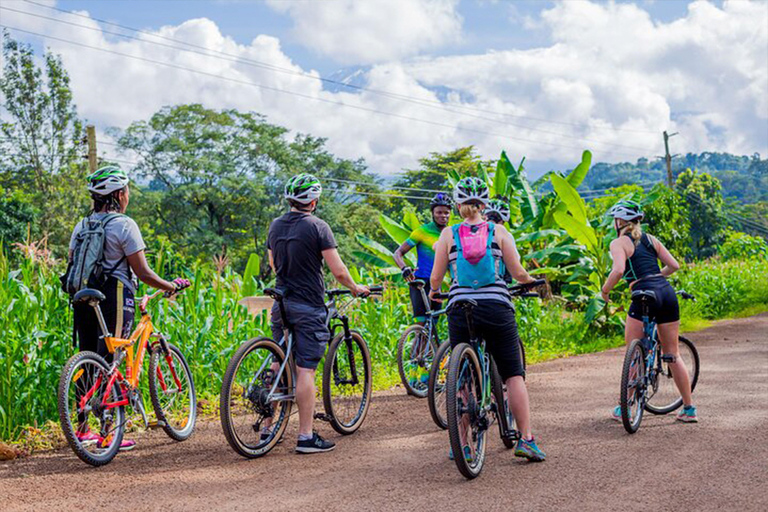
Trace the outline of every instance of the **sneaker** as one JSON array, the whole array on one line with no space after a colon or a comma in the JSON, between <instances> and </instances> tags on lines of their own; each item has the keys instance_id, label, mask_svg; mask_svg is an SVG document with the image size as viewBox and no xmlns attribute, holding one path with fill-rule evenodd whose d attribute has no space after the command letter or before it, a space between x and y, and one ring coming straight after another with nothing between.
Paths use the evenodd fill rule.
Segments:
<instances>
[{"instance_id":1,"label":"sneaker","mask_svg":"<svg viewBox=\"0 0 768 512\"><path fill-rule=\"evenodd\" d=\"M534 437L527 441L522 438L518 440L515 450L514 455L518 457L522 457L528 459L529 461L540 462L545 460L546 456L544 452L539 449L535 442Z\"/></svg>"},{"instance_id":2,"label":"sneaker","mask_svg":"<svg viewBox=\"0 0 768 512\"><path fill-rule=\"evenodd\" d=\"M689 422L694 423L698 422L697 411L696 406L690 405L692 406L684 406L682 410L677 414L676 419L683 422Z\"/></svg>"},{"instance_id":3,"label":"sneaker","mask_svg":"<svg viewBox=\"0 0 768 512\"><path fill-rule=\"evenodd\" d=\"M622 420L621 410L621 406L616 406L613 410L611 416L613 420L621 422Z\"/></svg>"},{"instance_id":4,"label":"sneaker","mask_svg":"<svg viewBox=\"0 0 768 512\"><path fill-rule=\"evenodd\" d=\"M119 451L130 451L136 446L136 442L132 440L123 439L119 448ZM110 434L105 438L99 437L99 444L101 448L106 448L111 444L112 440L112 434Z\"/></svg>"},{"instance_id":5,"label":"sneaker","mask_svg":"<svg viewBox=\"0 0 768 512\"><path fill-rule=\"evenodd\" d=\"M296 452L304 454L326 452L333 450L335 447L335 443L324 439L314 431L312 438L307 440L298 440L296 448Z\"/></svg>"},{"instance_id":6,"label":"sneaker","mask_svg":"<svg viewBox=\"0 0 768 512\"><path fill-rule=\"evenodd\" d=\"M467 462L471 462L472 461L472 457L471 450L468 446L464 446L463 450L464 452L464 457ZM454 460L454 455L452 449L450 449L449 452L449 458L450 460Z\"/></svg>"},{"instance_id":7,"label":"sneaker","mask_svg":"<svg viewBox=\"0 0 768 512\"><path fill-rule=\"evenodd\" d=\"M262 431L260 435L260 442L262 443L268 440L272 434L272 432L270 431ZM282 435L278 440L277 443L278 444L282 443L283 439Z\"/></svg>"},{"instance_id":8,"label":"sneaker","mask_svg":"<svg viewBox=\"0 0 768 512\"><path fill-rule=\"evenodd\" d=\"M94 433L90 429L85 432L76 432L76 438L81 444L85 446L94 444L100 440L100 436Z\"/></svg>"}]
</instances>

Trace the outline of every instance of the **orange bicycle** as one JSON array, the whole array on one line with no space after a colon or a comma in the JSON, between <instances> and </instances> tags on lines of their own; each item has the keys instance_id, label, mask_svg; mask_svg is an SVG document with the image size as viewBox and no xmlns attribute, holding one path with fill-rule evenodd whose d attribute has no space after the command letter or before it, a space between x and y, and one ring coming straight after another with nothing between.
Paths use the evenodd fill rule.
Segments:
<instances>
[{"instance_id":1,"label":"orange bicycle","mask_svg":"<svg viewBox=\"0 0 768 512\"><path fill-rule=\"evenodd\" d=\"M161 290L142 299L139 307L141 319L129 339L115 338L109 333L99 305L105 298L104 294L95 289L83 289L74 296L73 302L87 304L94 308L107 347L113 358L111 363L94 352L84 351L72 356L62 370L58 393L58 406L61 425L69 445L81 460L94 466L106 465L115 457L121 445L128 418L124 407L129 406L140 414L146 427L150 426L144 407L143 396L139 383L144 356L149 350L150 356L148 375L150 395L158 426L162 427L168 436L177 441L187 440L193 432L196 420L196 397L191 371L181 351L169 342L164 335L155 331L147 307L148 303L161 295L169 296ZM125 374L119 370L125 361Z\"/></svg>"}]
</instances>

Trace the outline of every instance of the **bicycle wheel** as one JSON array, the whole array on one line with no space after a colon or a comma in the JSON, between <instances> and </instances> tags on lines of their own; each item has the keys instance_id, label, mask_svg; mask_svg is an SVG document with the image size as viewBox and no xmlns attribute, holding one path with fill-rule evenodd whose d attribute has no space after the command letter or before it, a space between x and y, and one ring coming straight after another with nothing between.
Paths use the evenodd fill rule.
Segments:
<instances>
[{"instance_id":1,"label":"bicycle wheel","mask_svg":"<svg viewBox=\"0 0 768 512\"><path fill-rule=\"evenodd\" d=\"M428 385L428 404L431 416L435 424L442 429L447 429L448 427L446 412L446 397L445 390L451 352L450 341L446 341L441 344L436 353L434 361L430 369Z\"/></svg>"},{"instance_id":2,"label":"bicycle wheel","mask_svg":"<svg viewBox=\"0 0 768 512\"><path fill-rule=\"evenodd\" d=\"M517 438L516 423L509 404L506 392L506 386L501 377L498 371L497 366L493 360L491 360L491 380L493 396L496 406L496 413L498 420L500 437L504 445L507 449L511 449L515 447Z\"/></svg>"},{"instance_id":3,"label":"bicycle wheel","mask_svg":"<svg viewBox=\"0 0 768 512\"><path fill-rule=\"evenodd\" d=\"M108 390L109 364L95 352L83 351L71 357L65 365L61 373L58 392L58 409L62 429L70 447L81 460L93 466L101 466L110 462L116 455L122 442L125 425L125 414L123 406L108 408L103 406L104 402L118 402L122 397L119 386L115 384Z\"/></svg>"},{"instance_id":4,"label":"bicycle wheel","mask_svg":"<svg viewBox=\"0 0 768 512\"><path fill-rule=\"evenodd\" d=\"M343 331L332 340L325 358L323 370L323 400L326 414L334 430L343 435L352 434L361 426L368 412L372 390L371 361L367 345L359 332L352 330L350 340L345 340Z\"/></svg>"},{"instance_id":5,"label":"bicycle wheel","mask_svg":"<svg viewBox=\"0 0 768 512\"><path fill-rule=\"evenodd\" d=\"M177 441L184 441L191 436L195 428L197 412L196 407L197 403L193 379L190 369L181 351L173 345L167 343L168 351L164 351L161 345L156 347L152 350L148 374L150 395L152 403L158 422L168 436Z\"/></svg>"},{"instance_id":6,"label":"bicycle wheel","mask_svg":"<svg viewBox=\"0 0 768 512\"><path fill-rule=\"evenodd\" d=\"M470 479L476 478L482 470L485 456L487 426L482 425L483 377L482 370L476 353L467 343L461 343L452 349L446 387L446 403L449 438L454 461L461 474Z\"/></svg>"},{"instance_id":7,"label":"bicycle wheel","mask_svg":"<svg viewBox=\"0 0 768 512\"><path fill-rule=\"evenodd\" d=\"M223 378L220 399L220 418L224 434L231 447L239 454L248 458L258 458L268 453L281 439L288 424L293 403L294 383L293 369L291 364L286 364L274 393L277 397L268 398L276 381L281 366L285 360L284 352L275 342L267 338L256 338L243 343L231 358Z\"/></svg>"},{"instance_id":8,"label":"bicycle wheel","mask_svg":"<svg viewBox=\"0 0 768 512\"><path fill-rule=\"evenodd\" d=\"M656 366L661 369L657 376L656 384L645 405L645 410L658 415L667 414L679 408L682 404L682 398L674 382L670 368L667 363L662 362ZM700 361L698 352L693 342L681 336L679 338L679 349L680 355L686 366L691 384L691 392L695 389L699 375L699 369Z\"/></svg>"},{"instance_id":9,"label":"bicycle wheel","mask_svg":"<svg viewBox=\"0 0 768 512\"><path fill-rule=\"evenodd\" d=\"M428 382L429 372L437 350L435 338L428 339L428 330L422 325L412 325L405 330L398 343L397 350L397 356L398 370L403 384L408 394L420 398L425 398L428 393Z\"/></svg>"},{"instance_id":10,"label":"bicycle wheel","mask_svg":"<svg viewBox=\"0 0 768 512\"><path fill-rule=\"evenodd\" d=\"M642 420L646 389L645 376L645 351L642 340L636 339L631 342L627 349L623 365L620 395L620 406L623 425L629 434L635 433L638 429Z\"/></svg>"}]
</instances>

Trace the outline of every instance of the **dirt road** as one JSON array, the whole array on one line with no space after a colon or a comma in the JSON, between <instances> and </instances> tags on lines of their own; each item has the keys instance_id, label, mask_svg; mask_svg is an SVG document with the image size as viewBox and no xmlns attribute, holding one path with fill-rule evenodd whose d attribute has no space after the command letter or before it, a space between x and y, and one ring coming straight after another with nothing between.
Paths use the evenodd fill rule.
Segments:
<instances>
[{"instance_id":1,"label":"dirt road","mask_svg":"<svg viewBox=\"0 0 768 512\"><path fill-rule=\"evenodd\" d=\"M216 422L202 423L192 439L182 444L170 442L160 430L145 435L135 451L119 455L107 468L91 469L67 450L0 465L0 510L185 510L673 510L768 510L768 315L729 321L690 336L701 352L702 372L696 395L701 421L698 425L676 423L673 416L646 416L638 434L627 435L621 425L608 419L608 413L617 398L622 351L618 350L544 363L530 368L529 381L535 431L549 460L537 465L516 458L493 436L483 474L472 482L465 481L447 458L448 434L435 428L429 417L426 402L396 394L376 395L365 426L352 437L339 438L324 424L321 431L338 442L335 452L310 456L295 455L290 437L264 459L244 460L229 449Z\"/></svg>"}]
</instances>

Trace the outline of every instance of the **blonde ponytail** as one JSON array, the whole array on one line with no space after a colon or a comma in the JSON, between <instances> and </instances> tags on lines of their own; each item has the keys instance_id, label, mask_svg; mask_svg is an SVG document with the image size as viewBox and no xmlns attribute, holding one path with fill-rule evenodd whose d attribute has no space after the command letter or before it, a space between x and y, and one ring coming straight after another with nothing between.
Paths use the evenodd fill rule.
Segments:
<instances>
[{"instance_id":1,"label":"blonde ponytail","mask_svg":"<svg viewBox=\"0 0 768 512\"><path fill-rule=\"evenodd\" d=\"M459 211L462 218L467 219L472 217L481 213L483 209L482 205L471 203L464 203L459 206Z\"/></svg>"},{"instance_id":2,"label":"blonde ponytail","mask_svg":"<svg viewBox=\"0 0 768 512\"><path fill-rule=\"evenodd\" d=\"M622 236L628 232L633 241L636 246L639 244L642 234L642 228L640 222L634 221L625 221L626 223L620 230Z\"/></svg>"}]
</instances>

